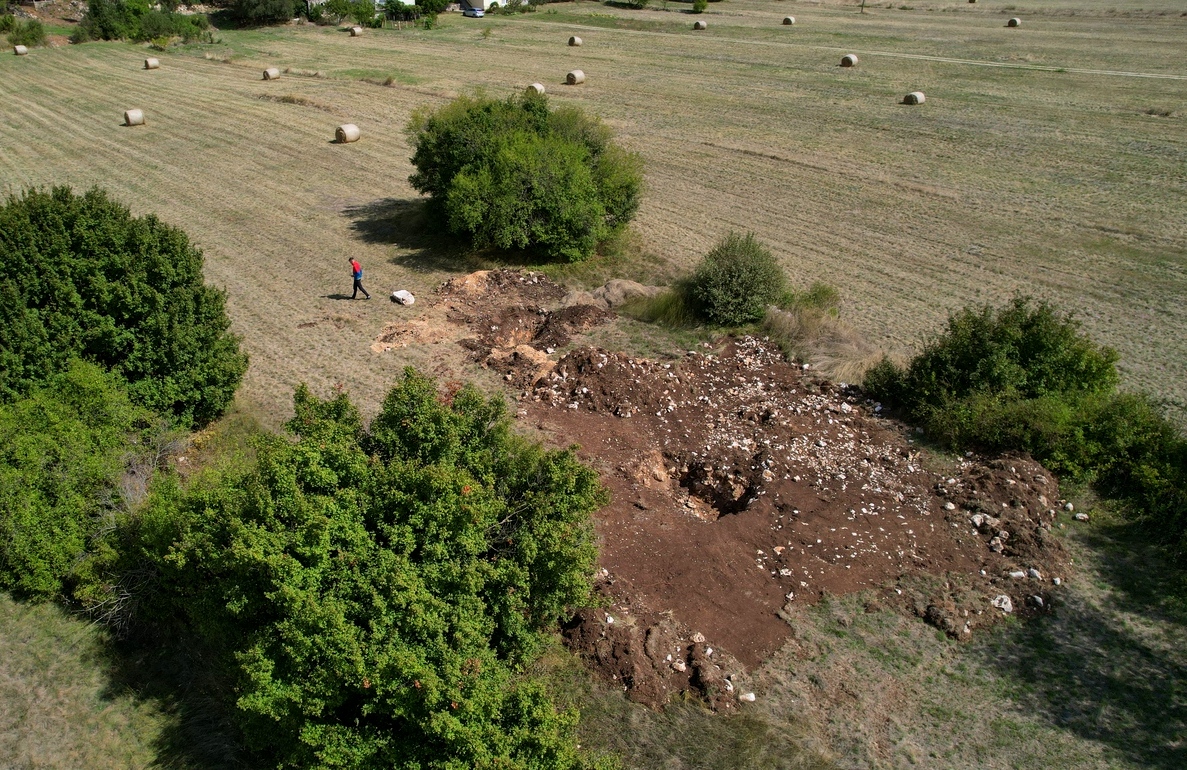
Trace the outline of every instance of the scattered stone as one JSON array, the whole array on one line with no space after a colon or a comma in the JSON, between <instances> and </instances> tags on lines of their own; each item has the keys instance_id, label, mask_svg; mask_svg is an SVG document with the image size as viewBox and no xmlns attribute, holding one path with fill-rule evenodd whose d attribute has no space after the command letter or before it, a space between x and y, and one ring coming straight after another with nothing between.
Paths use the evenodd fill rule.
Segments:
<instances>
[{"instance_id":1,"label":"scattered stone","mask_svg":"<svg viewBox=\"0 0 1187 770\"><path fill-rule=\"evenodd\" d=\"M748 692L740 695L739 698L740 701L750 702L753 703L756 699L756 695L752 692Z\"/></svg>"},{"instance_id":2,"label":"scattered stone","mask_svg":"<svg viewBox=\"0 0 1187 770\"><path fill-rule=\"evenodd\" d=\"M691 641L695 644L703 644L706 640L703 634L699 632L694 632L691 637Z\"/></svg>"},{"instance_id":3,"label":"scattered stone","mask_svg":"<svg viewBox=\"0 0 1187 770\"><path fill-rule=\"evenodd\" d=\"M944 509L950 511L955 510L957 506L953 503L949 501L944 504Z\"/></svg>"},{"instance_id":4,"label":"scattered stone","mask_svg":"<svg viewBox=\"0 0 1187 770\"><path fill-rule=\"evenodd\" d=\"M1010 571L1009 576L1014 579L1023 579L1027 577L1027 572L1020 570Z\"/></svg>"},{"instance_id":5,"label":"scattered stone","mask_svg":"<svg viewBox=\"0 0 1187 770\"><path fill-rule=\"evenodd\" d=\"M1012 613L1013 607L1012 602L1009 596L1003 594L995 597L991 602L992 606L1002 610L1005 613Z\"/></svg>"},{"instance_id":6,"label":"scattered stone","mask_svg":"<svg viewBox=\"0 0 1187 770\"><path fill-rule=\"evenodd\" d=\"M391 301L405 306L411 306L416 302L415 297L411 292L404 290L397 290L392 292L391 297Z\"/></svg>"},{"instance_id":7,"label":"scattered stone","mask_svg":"<svg viewBox=\"0 0 1187 770\"><path fill-rule=\"evenodd\" d=\"M1065 503L1064 508L1064 509L1069 512L1070 512L1074 511L1074 507L1073 503L1069 502Z\"/></svg>"},{"instance_id":8,"label":"scattered stone","mask_svg":"<svg viewBox=\"0 0 1187 770\"><path fill-rule=\"evenodd\" d=\"M1058 586L1062 585L1062 581L1060 577L1053 577L1052 580L1053 585Z\"/></svg>"},{"instance_id":9,"label":"scattered stone","mask_svg":"<svg viewBox=\"0 0 1187 770\"><path fill-rule=\"evenodd\" d=\"M1041 580L1042 578L1041 573L1037 569L1033 568L1028 568L1027 573L1028 577Z\"/></svg>"},{"instance_id":10,"label":"scattered stone","mask_svg":"<svg viewBox=\"0 0 1187 770\"><path fill-rule=\"evenodd\" d=\"M681 659L677 659L672 662L671 666L674 670L678 672L682 672L686 671L687 667L686 663Z\"/></svg>"},{"instance_id":11,"label":"scattered stone","mask_svg":"<svg viewBox=\"0 0 1187 770\"><path fill-rule=\"evenodd\" d=\"M1035 595L1029 598L1031 602L1036 608L1043 609L1045 605L1044 601L1042 597L1038 595Z\"/></svg>"}]
</instances>

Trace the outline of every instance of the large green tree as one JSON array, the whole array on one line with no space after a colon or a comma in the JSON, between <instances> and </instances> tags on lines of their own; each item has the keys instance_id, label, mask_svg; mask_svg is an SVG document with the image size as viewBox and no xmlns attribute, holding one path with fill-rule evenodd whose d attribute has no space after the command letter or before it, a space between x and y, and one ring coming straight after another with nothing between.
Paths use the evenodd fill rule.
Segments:
<instances>
[{"instance_id":1,"label":"large green tree","mask_svg":"<svg viewBox=\"0 0 1187 770\"><path fill-rule=\"evenodd\" d=\"M0 206L0 402L19 397L65 368L70 359L78 356L119 374L127 383L133 400L183 424L203 424L219 415L230 401L248 363L226 317L224 293L203 283L203 257L180 229L165 224L152 215L133 217L127 208L96 188L77 196L67 187L31 191Z\"/></svg>"},{"instance_id":2,"label":"large green tree","mask_svg":"<svg viewBox=\"0 0 1187 770\"><path fill-rule=\"evenodd\" d=\"M368 429L345 395L324 402L299 389L289 436L262 439L256 466L208 480L185 493L162 484L150 505L123 532L108 585L129 573L153 590L138 597L141 621L170 635L198 636L234 673L238 721L258 766L295 767L446 769L493 768L555 770L584 767L574 741L575 714L558 713L541 689L522 677L523 664L537 651L544 631L589 595L595 554L589 514L607 500L594 472L579 463L571 451L547 451L512 433L502 399L486 399L470 385L443 399L432 381L408 370ZM88 600L103 601L102 590Z\"/></svg>"}]
</instances>

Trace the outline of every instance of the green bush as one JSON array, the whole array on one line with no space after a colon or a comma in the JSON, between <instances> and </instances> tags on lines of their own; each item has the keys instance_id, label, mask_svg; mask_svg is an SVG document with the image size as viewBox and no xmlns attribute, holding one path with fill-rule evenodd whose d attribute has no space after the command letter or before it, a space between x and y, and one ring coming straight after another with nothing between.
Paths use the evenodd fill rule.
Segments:
<instances>
[{"instance_id":1,"label":"green bush","mask_svg":"<svg viewBox=\"0 0 1187 770\"><path fill-rule=\"evenodd\" d=\"M641 160L612 144L609 128L575 108L549 109L546 97L532 93L503 100L463 96L435 111L415 113L408 129L416 171L409 179L416 189L429 195L440 221L449 232L469 235L476 247L537 249L547 257L578 261L591 255L598 244L626 225L637 211L642 183Z\"/></svg>"},{"instance_id":2,"label":"green bush","mask_svg":"<svg viewBox=\"0 0 1187 770\"><path fill-rule=\"evenodd\" d=\"M1025 451L1066 479L1094 483L1100 493L1130 506L1132 514L1151 523L1180 558L1187 553L1187 442L1145 396L1117 393L1116 352L1097 345L1080 332L1079 323L1045 303L1018 296L1003 308L967 308L949 317L947 332L928 343L904 370L885 359L867 373L864 386L868 394L900 410L906 419L922 426L933 440L950 447Z\"/></svg>"},{"instance_id":3,"label":"green bush","mask_svg":"<svg viewBox=\"0 0 1187 770\"><path fill-rule=\"evenodd\" d=\"M708 4L708 0L693 0L692 9L692 13L697 14L703 13L707 8Z\"/></svg>"},{"instance_id":4,"label":"green bush","mask_svg":"<svg viewBox=\"0 0 1187 770\"><path fill-rule=\"evenodd\" d=\"M72 42L79 43L91 40L130 40L141 42L163 38L181 37L186 42L200 38L210 25L206 16L198 14L179 14L169 11L164 3L161 11L152 9L145 0L89 0L87 12L71 37Z\"/></svg>"},{"instance_id":5,"label":"green bush","mask_svg":"<svg viewBox=\"0 0 1187 770\"><path fill-rule=\"evenodd\" d=\"M45 45L47 39L45 30L41 22L35 19L24 21L15 21L12 25L8 37L8 42L12 45L21 45L32 47Z\"/></svg>"},{"instance_id":6,"label":"green bush","mask_svg":"<svg viewBox=\"0 0 1187 770\"><path fill-rule=\"evenodd\" d=\"M231 9L233 15L238 19L248 24L261 25L286 22L294 18L295 13L293 0L235 0Z\"/></svg>"},{"instance_id":7,"label":"green bush","mask_svg":"<svg viewBox=\"0 0 1187 770\"><path fill-rule=\"evenodd\" d=\"M408 369L368 429L345 395L324 402L298 388L290 437L262 437L255 467L231 469L182 491L174 484L159 484L149 505L113 536L107 564L92 562L90 575L104 575L79 594L90 603L103 602L120 575L153 575L138 599L139 618L165 635L201 639L233 674L236 718L257 767L538 768L585 768L574 742L575 713L558 713L540 688L523 677L524 667L538 652L546 631L589 595L596 554L589 514L608 500L594 471L579 464L572 451L548 451L513 434L503 401L466 386L443 400L432 381Z\"/></svg>"},{"instance_id":8,"label":"green bush","mask_svg":"<svg viewBox=\"0 0 1187 770\"><path fill-rule=\"evenodd\" d=\"M713 323L724 325L740 325L761 319L769 305L774 304L784 297L786 280L782 269L769 250L750 233L744 236L731 231L704 258L696 270L691 282L691 294L704 316Z\"/></svg>"},{"instance_id":9,"label":"green bush","mask_svg":"<svg viewBox=\"0 0 1187 770\"><path fill-rule=\"evenodd\" d=\"M0 407L0 587L24 598L56 599L68 592L67 581L91 539L120 504L117 482L129 461L129 435L152 425L149 412L133 406L118 379L96 366L75 360L67 369L25 399Z\"/></svg>"},{"instance_id":10,"label":"green bush","mask_svg":"<svg viewBox=\"0 0 1187 770\"><path fill-rule=\"evenodd\" d=\"M68 187L58 187L49 192L32 190L0 207L0 403L18 398L63 370L76 355L117 373L127 382L133 401L183 424L205 424L219 415L230 401L248 362L230 332L223 292L203 284L202 256L181 230L161 223L155 216L136 217L97 188L77 197Z\"/></svg>"}]
</instances>

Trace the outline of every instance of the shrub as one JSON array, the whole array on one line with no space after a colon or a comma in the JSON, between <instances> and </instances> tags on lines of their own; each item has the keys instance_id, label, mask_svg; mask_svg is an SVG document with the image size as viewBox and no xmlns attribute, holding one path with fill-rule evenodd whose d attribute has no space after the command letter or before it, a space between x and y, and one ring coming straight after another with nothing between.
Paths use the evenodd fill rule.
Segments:
<instances>
[{"instance_id":1,"label":"shrub","mask_svg":"<svg viewBox=\"0 0 1187 770\"><path fill-rule=\"evenodd\" d=\"M299 388L289 438L261 438L255 468L233 468L182 493L174 483L158 486L151 505L119 531L108 574L152 575L151 592L140 595L140 617L164 634L198 636L234 675L236 719L259 767L582 768L574 742L575 713L558 713L540 688L519 676L559 617L588 598L596 556L589 514L607 501L594 471L579 464L572 451L547 451L512 433L504 403L467 386L442 399L431 381L408 369L368 429L345 395L323 402ZM86 595L91 602L103 598L99 589Z\"/></svg>"},{"instance_id":2,"label":"shrub","mask_svg":"<svg viewBox=\"0 0 1187 770\"><path fill-rule=\"evenodd\" d=\"M722 325L738 325L762 319L768 306L775 303L784 296L785 277L781 267L767 248L750 233L744 236L730 231L704 258L695 272L691 282L691 294L707 320Z\"/></svg>"},{"instance_id":3,"label":"shrub","mask_svg":"<svg viewBox=\"0 0 1187 770\"><path fill-rule=\"evenodd\" d=\"M697 14L703 13L707 8L708 4L708 0L693 0L692 9L692 13Z\"/></svg>"},{"instance_id":4,"label":"shrub","mask_svg":"<svg viewBox=\"0 0 1187 770\"><path fill-rule=\"evenodd\" d=\"M257 25L263 25L290 21L295 15L293 0L236 0L231 8L233 16L246 24Z\"/></svg>"},{"instance_id":5,"label":"shrub","mask_svg":"<svg viewBox=\"0 0 1187 770\"><path fill-rule=\"evenodd\" d=\"M97 188L78 196L64 186L48 192L32 190L0 207L0 402L20 397L66 368L75 355L118 373L127 383L134 401L183 424L204 424L222 413L248 364L229 328L223 292L203 284L201 255L181 230L164 224L154 216L136 217Z\"/></svg>"},{"instance_id":6,"label":"shrub","mask_svg":"<svg viewBox=\"0 0 1187 770\"><path fill-rule=\"evenodd\" d=\"M12 31L15 26L15 17L12 15L0 13L0 33L7 33Z\"/></svg>"},{"instance_id":7,"label":"shrub","mask_svg":"<svg viewBox=\"0 0 1187 770\"><path fill-rule=\"evenodd\" d=\"M1065 478L1094 483L1100 493L1130 506L1134 515L1150 522L1180 558L1187 550L1187 442L1145 396L1117 393L1116 352L1097 345L1080 332L1079 323L1045 303L1018 296L1003 308L967 308L950 316L946 333L929 342L905 369L885 360L870 370L864 384L868 394L900 409L905 418L923 426L934 440L951 447L1025 451Z\"/></svg>"},{"instance_id":8,"label":"shrub","mask_svg":"<svg viewBox=\"0 0 1187 770\"><path fill-rule=\"evenodd\" d=\"M547 97L533 93L500 101L479 97L461 97L436 111L415 113L408 129L416 172L409 178L415 189L430 196L431 204L439 209L439 221L451 232L469 235L476 247L536 249L549 257L577 261L590 256L599 243L626 225L637 210L642 181L640 158L611 144L611 133L601 122L574 108L548 109Z\"/></svg>"},{"instance_id":9,"label":"shrub","mask_svg":"<svg viewBox=\"0 0 1187 770\"><path fill-rule=\"evenodd\" d=\"M33 47L45 45L47 39L45 30L41 22L35 19L24 21L15 21L8 36L8 42L12 45L22 45Z\"/></svg>"},{"instance_id":10,"label":"shrub","mask_svg":"<svg viewBox=\"0 0 1187 770\"><path fill-rule=\"evenodd\" d=\"M376 8L373 0L356 0L350 4L350 15L358 24L369 27L373 26L377 15Z\"/></svg>"},{"instance_id":11,"label":"shrub","mask_svg":"<svg viewBox=\"0 0 1187 770\"><path fill-rule=\"evenodd\" d=\"M89 541L120 503L116 484L127 463L129 433L151 426L150 413L133 406L118 379L94 365L75 360L67 369L25 399L0 407L0 587L25 598L49 599L63 596L74 566L86 550Z\"/></svg>"}]
</instances>

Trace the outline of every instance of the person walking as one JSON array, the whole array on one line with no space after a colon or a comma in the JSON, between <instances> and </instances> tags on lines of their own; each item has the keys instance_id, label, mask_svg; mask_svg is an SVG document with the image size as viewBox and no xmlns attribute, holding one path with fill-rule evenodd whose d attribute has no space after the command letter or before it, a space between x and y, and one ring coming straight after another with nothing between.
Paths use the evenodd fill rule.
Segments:
<instances>
[{"instance_id":1,"label":"person walking","mask_svg":"<svg viewBox=\"0 0 1187 770\"><path fill-rule=\"evenodd\" d=\"M361 265L355 258L351 257L349 261L351 265L353 277L353 286L354 290L351 296L352 300L357 298L358 293L360 290L368 301L371 297L362 284L363 272Z\"/></svg>"}]
</instances>

